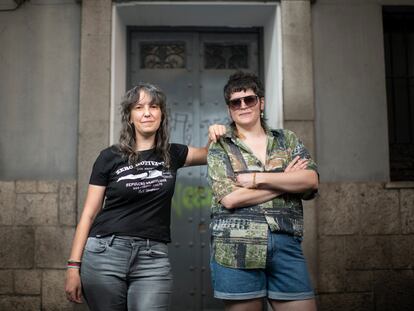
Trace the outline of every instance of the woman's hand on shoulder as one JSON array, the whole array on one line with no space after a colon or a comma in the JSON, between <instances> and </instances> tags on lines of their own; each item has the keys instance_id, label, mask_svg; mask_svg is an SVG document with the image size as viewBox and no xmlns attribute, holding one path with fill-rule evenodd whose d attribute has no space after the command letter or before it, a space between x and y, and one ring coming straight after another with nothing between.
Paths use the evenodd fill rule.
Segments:
<instances>
[{"instance_id":1,"label":"woman's hand on shoulder","mask_svg":"<svg viewBox=\"0 0 414 311\"><path fill-rule=\"evenodd\" d=\"M214 124L210 126L209 125L208 133L209 143L213 142L214 143L218 141L218 139L226 134L226 128L224 125L218 124Z\"/></svg>"},{"instance_id":2,"label":"woman's hand on shoulder","mask_svg":"<svg viewBox=\"0 0 414 311\"><path fill-rule=\"evenodd\" d=\"M187 156L185 163L185 166L203 165L207 163L207 158L208 148L211 142L217 142L218 139L226 133L226 128L224 125L214 124L209 127L208 134L208 142L206 146L200 148L189 146L187 147L189 148Z\"/></svg>"}]
</instances>

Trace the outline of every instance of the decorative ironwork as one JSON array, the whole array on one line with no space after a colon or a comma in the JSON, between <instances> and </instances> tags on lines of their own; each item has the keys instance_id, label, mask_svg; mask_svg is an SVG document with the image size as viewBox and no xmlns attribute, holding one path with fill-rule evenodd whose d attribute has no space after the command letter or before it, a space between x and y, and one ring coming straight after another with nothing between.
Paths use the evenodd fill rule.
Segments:
<instances>
[{"instance_id":1,"label":"decorative ironwork","mask_svg":"<svg viewBox=\"0 0 414 311\"><path fill-rule=\"evenodd\" d=\"M204 45L204 58L205 62L204 65L205 69L248 69L248 44L225 44L209 43Z\"/></svg>"},{"instance_id":2,"label":"decorative ironwork","mask_svg":"<svg viewBox=\"0 0 414 311\"><path fill-rule=\"evenodd\" d=\"M165 43L163 42L151 42L149 43L141 43L140 47L141 55L141 68L148 69L172 69L185 68L185 52L186 50L184 42Z\"/></svg>"}]
</instances>

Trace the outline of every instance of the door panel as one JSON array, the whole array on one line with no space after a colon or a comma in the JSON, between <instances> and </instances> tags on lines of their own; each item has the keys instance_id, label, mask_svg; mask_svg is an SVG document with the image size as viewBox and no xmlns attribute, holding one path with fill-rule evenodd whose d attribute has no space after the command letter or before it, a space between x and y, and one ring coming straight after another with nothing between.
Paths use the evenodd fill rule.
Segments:
<instances>
[{"instance_id":1,"label":"door panel","mask_svg":"<svg viewBox=\"0 0 414 311\"><path fill-rule=\"evenodd\" d=\"M229 76L238 68L259 73L258 40L259 34L250 32L241 33L203 32L160 32L131 30L128 53L129 66L128 70L128 89L140 81L146 81L160 86L167 95L167 103L171 132L171 141L196 146L206 145L208 126L215 123L227 124L229 120L223 97L223 87ZM172 242L170 246L170 255L174 277L174 289L171 310L222 310L222 302L213 298L211 286L209 264L209 228L211 192L207 182L207 167L182 168L178 175L172 207Z\"/></svg>"}]
</instances>

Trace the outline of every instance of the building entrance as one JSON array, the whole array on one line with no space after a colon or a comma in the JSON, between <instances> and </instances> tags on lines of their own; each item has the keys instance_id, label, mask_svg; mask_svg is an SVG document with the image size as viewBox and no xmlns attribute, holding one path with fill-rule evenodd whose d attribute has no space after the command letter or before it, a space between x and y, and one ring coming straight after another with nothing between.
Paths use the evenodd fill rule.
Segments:
<instances>
[{"instance_id":1,"label":"building entrance","mask_svg":"<svg viewBox=\"0 0 414 311\"><path fill-rule=\"evenodd\" d=\"M171 132L171 141L200 147L207 143L207 130L210 125L216 123L226 124L229 120L223 96L223 88L230 74L239 69L259 74L260 64L260 29L210 31L200 30L189 31L185 30L176 32L130 28L128 34L128 89L140 81L153 83L161 87L167 95L167 103ZM213 298L210 279L209 260L209 227L211 192L207 182L207 167L182 168L178 175L172 207L172 242L169 248L174 277L174 290L172 302L172 311L192 310L222 310L222 303Z\"/></svg>"}]
</instances>

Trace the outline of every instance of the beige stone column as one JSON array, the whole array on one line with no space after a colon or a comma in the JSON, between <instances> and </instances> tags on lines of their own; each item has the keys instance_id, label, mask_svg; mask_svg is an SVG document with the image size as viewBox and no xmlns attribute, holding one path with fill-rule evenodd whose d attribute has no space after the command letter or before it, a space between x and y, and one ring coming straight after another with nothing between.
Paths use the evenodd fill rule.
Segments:
<instances>
[{"instance_id":1,"label":"beige stone column","mask_svg":"<svg viewBox=\"0 0 414 311\"><path fill-rule=\"evenodd\" d=\"M90 174L93 163L100 150L109 145L110 111L110 76L111 54L111 24L112 0L82 0L82 7L81 29L80 80L79 119L78 152L78 219L82 210Z\"/></svg>"},{"instance_id":2,"label":"beige stone column","mask_svg":"<svg viewBox=\"0 0 414 311\"><path fill-rule=\"evenodd\" d=\"M315 127L313 67L312 44L311 11L311 0L281 0L282 35L283 79L283 93L284 127L294 131L302 140L315 159ZM305 223L305 233L304 250L315 287L317 287L317 216L315 201L308 201L304 203Z\"/></svg>"}]
</instances>

